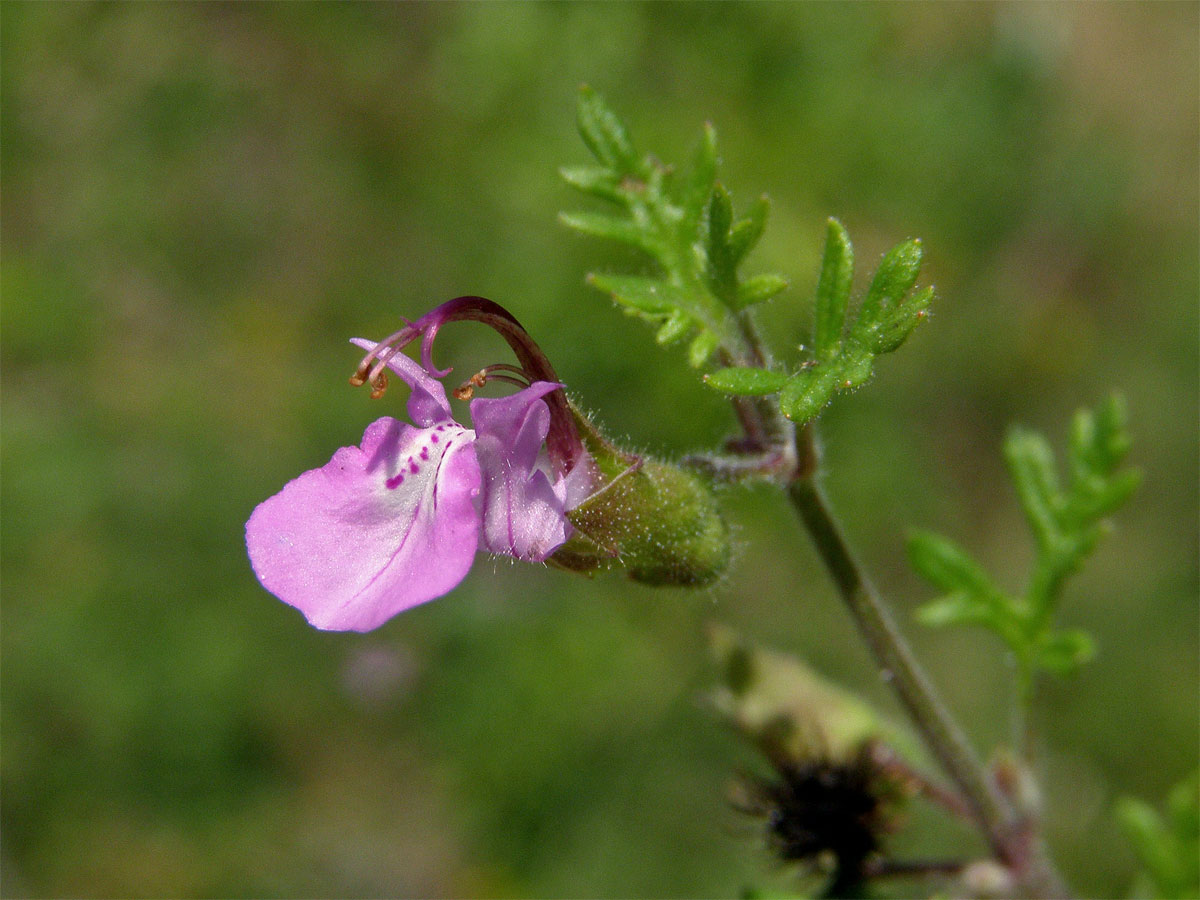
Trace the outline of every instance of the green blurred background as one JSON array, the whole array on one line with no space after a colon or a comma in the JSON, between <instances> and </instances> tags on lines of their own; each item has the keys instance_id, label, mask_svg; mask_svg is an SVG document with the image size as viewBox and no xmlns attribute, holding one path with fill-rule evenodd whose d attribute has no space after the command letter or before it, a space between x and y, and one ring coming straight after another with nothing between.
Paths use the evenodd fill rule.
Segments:
<instances>
[{"instance_id":1,"label":"green blurred background","mask_svg":"<svg viewBox=\"0 0 1200 900\"><path fill-rule=\"evenodd\" d=\"M701 593L640 588L613 576L588 580L482 558L461 588L366 635L319 634L258 586L243 554L243 523L255 504L359 436L374 416L402 411L402 393L374 403L345 382L358 357L346 338L381 335L445 298L478 292L508 305L542 344L577 397L632 446L670 457L717 443L732 427L726 404L581 279L586 271L643 264L556 224L556 212L580 205L555 172L588 157L574 130L575 88L590 82L628 119L640 144L671 160L685 159L705 119L715 122L735 203L769 192L773 219L748 271L783 270L794 282L761 318L782 352L803 337L826 215L842 217L866 266L898 240L920 235L940 297L933 318L867 388L837 402L823 421L830 492L861 552L981 750L1008 738L1006 666L989 635L919 631L908 615L929 593L905 568L902 531L911 524L955 535L1017 588L1032 554L997 449L1011 420L1046 429L1060 447L1070 412L1118 387L1127 394L1143 486L1065 600L1063 620L1096 633L1101 655L1075 680L1047 685L1039 717L1051 839L1065 871L1083 895L1123 895L1135 864L1109 814L1113 799L1129 792L1155 801L1197 761L1197 30L1196 4L295 4L2 4L3 332L3 892L9 896L723 895L792 883L725 799L729 778L754 758L705 708L704 622L725 621L895 709L786 506L766 488L725 492L741 550L725 583ZM977 847L962 830L920 811L895 845L913 854ZM498 359L500 345L472 325L446 331L438 357L465 369Z\"/></svg>"}]
</instances>

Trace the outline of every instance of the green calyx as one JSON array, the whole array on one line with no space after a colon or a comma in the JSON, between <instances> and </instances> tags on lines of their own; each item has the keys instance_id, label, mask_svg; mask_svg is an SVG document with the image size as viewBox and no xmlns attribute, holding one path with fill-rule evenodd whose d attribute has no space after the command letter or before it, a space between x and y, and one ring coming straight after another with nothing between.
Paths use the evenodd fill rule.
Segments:
<instances>
[{"instance_id":1,"label":"green calyx","mask_svg":"<svg viewBox=\"0 0 1200 900\"><path fill-rule=\"evenodd\" d=\"M697 475L678 466L623 451L603 436L588 419L572 407L581 438L597 471L592 495L566 514L576 533L547 561L566 570L589 573L601 569L620 568L626 570L631 579L652 586L703 586L714 582L727 568L731 553L729 530L709 485Z\"/></svg>"}]
</instances>

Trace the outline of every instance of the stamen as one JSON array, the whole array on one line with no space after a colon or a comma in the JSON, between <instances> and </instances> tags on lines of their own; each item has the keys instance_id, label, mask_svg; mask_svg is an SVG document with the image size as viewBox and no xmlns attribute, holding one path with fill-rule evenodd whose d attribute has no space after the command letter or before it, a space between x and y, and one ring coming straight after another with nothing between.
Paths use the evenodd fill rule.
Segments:
<instances>
[{"instance_id":1,"label":"stamen","mask_svg":"<svg viewBox=\"0 0 1200 900\"><path fill-rule=\"evenodd\" d=\"M387 361L396 352L414 340L420 333L419 329L406 319L403 328L376 344L374 348L366 354L349 380L352 386L358 387L369 383L372 387L372 398L379 398L387 386L387 379L383 374Z\"/></svg>"},{"instance_id":2,"label":"stamen","mask_svg":"<svg viewBox=\"0 0 1200 900\"><path fill-rule=\"evenodd\" d=\"M523 389L529 387L531 383L522 368L509 364L500 363L487 366L472 375L468 380L452 391L453 396L460 400L469 400L473 397L475 388L484 386L488 381L498 381L515 385ZM516 373L519 378L494 373L499 371Z\"/></svg>"}]
</instances>

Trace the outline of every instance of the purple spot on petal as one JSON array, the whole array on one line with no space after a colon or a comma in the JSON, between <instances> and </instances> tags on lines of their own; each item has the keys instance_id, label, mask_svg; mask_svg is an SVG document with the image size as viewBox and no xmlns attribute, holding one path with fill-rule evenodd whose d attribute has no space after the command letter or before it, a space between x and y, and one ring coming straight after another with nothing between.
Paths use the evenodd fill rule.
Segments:
<instances>
[{"instance_id":1,"label":"purple spot on petal","mask_svg":"<svg viewBox=\"0 0 1200 900\"><path fill-rule=\"evenodd\" d=\"M386 480L385 484L388 489L394 489L403 483L404 478L403 474L397 474L397 475Z\"/></svg>"},{"instance_id":2,"label":"purple spot on petal","mask_svg":"<svg viewBox=\"0 0 1200 900\"><path fill-rule=\"evenodd\" d=\"M438 442L438 436L435 432L435 434L430 435L430 440L433 444ZM441 427L442 426L439 426L439 431Z\"/></svg>"},{"instance_id":3,"label":"purple spot on petal","mask_svg":"<svg viewBox=\"0 0 1200 900\"><path fill-rule=\"evenodd\" d=\"M419 455L422 460L428 460L429 456L428 449L427 447L422 447Z\"/></svg>"},{"instance_id":4,"label":"purple spot on petal","mask_svg":"<svg viewBox=\"0 0 1200 900\"><path fill-rule=\"evenodd\" d=\"M409 467L410 473L416 475L419 471L419 467L415 460L410 460Z\"/></svg>"}]
</instances>

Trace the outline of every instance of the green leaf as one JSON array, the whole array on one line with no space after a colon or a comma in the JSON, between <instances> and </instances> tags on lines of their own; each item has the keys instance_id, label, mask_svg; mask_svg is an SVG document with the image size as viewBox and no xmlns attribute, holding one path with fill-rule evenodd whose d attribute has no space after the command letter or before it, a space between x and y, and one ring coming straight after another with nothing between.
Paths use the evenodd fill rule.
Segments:
<instances>
[{"instance_id":1,"label":"green leaf","mask_svg":"<svg viewBox=\"0 0 1200 900\"><path fill-rule=\"evenodd\" d=\"M1126 430L1126 414L1124 401L1120 395L1115 394L1108 397L1095 414L1085 409L1078 412L1073 423L1070 442L1070 455L1073 465L1096 474L1108 474L1119 464L1129 450L1130 440Z\"/></svg>"},{"instance_id":2,"label":"green leaf","mask_svg":"<svg viewBox=\"0 0 1200 900\"><path fill-rule=\"evenodd\" d=\"M669 314L686 302L686 297L682 291L658 278L631 276L602 275L593 273L588 276L588 282L597 289L610 293L615 301L646 314Z\"/></svg>"},{"instance_id":3,"label":"green leaf","mask_svg":"<svg viewBox=\"0 0 1200 900\"><path fill-rule=\"evenodd\" d=\"M1114 812L1157 898L1195 898L1200 896L1200 773L1194 772L1172 789L1167 799L1167 816L1163 817L1153 807L1139 799L1124 796L1117 802Z\"/></svg>"},{"instance_id":4,"label":"green leaf","mask_svg":"<svg viewBox=\"0 0 1200 900\"><path fill-rule=\"evenodd\" d=\"M855 327L865 334L902 302L903 298L915 284L918 277L922 255L920 240L910 240L895 247L884 256L869 287L859 312Z\"/></svg>"},{"instance_id":5,"label":"green leaf","mask_svg":"<svg viewBox=\"0 0 1200 900\"><path fill-rule=\"evenodd\" d=\"M939 627L953 625L982 625L994 623L996 618L995 611L976 596L960 592L955 592L934 599L922 605L916 612L916 619L926 626Z\"/></svg>"},{"instance_id":6,"label":"green leaf","mask_svg":"<svg viewBox=\"0 0 1200 900\"><path fill-rule=\"evenodd\" d=\"M1082 665L1094 657L1096 650L1094 641L1090 635L1080 630L1072 630L1055 633L1049 636L1039 646L1037 654L1037 665L1060 676L1072 674Z\"/></svg>"},{"instance_id":7,"label":"green leaf","mask_svg":"<svg viewBox=\"0 0 1200 900\"><path fill-rule=\"evenodd\" d=\"M780 406L785 416L798 424L802 424L815 417L828 402L834 391L838 381L839 374L836 367L816 365L801 369L787 381L780 393Z\"/></svg>"},{"instance_id":8,"label":"green leaf","mask_svg":"<svg viewBox=\"0 0 1200 900\"><path fill-rule=\"evenodd\" d=\"M1052 451L1047 441L1038 433L1019 427L1012 427L1004 443L1004 455L1022 507L1040 546L1048 547L1054 544L1059 534L1056 508L1060 490Z\"/></svg>"},{"instance_id":9,"label":"green leaf","mask_svg":"<svg viewBox=\"0 0 1200 900\"><path fill-rule=\"evenodd\" d=\"M599 161L620 174L642 174L640 160L622 123L601 97L585 84L580 90L577 111L578 128L585 143Z\"/></svg>"},{"instance_id":10,"label":"green leaf","mask_svg":"<svg viewBox=\"0 0 1200 900\"><path fill-rule=\"evenodd\" d=\"M893 352L901 346L911 333L927 316L927 311L933 299L934 291L932 287L927 287L899 305L875 330L872 350L877 354Z\"/></svg>"},{"instance_id":11,"label":"green leaf","mask_svg":"<svg viewBox=\"0 0 1200 900\"><path fill-rule=\"evenodd\" d=\"M706 232L707 276L714 294L727 305L731 305L736 297L736 261L729 244L729 232L732 220L732 204L729 194L719 182L714 185L708 207Z\"/></svg>"},{"instance_id":12,"label":"green leaf","mask_svg":"<svg viewBox=\"0 0 1200 900\"><path fill-rule=\"evenodd\" d=\"M730 230L729 245L735 264L739 263L757 243L764 232L769 210L769 198L765 195L761 195L751 207L746 218L736 223Z\"/></svg>"},{"instance_id":13,"label":"green leaf","mask_svg":"<svg viewBox=\"0 0 1200 900\"><path fill-rule=\"evenodd\" d=\"M787 374L758 368L736 367L720 369L704 376L705 383L717 390L728 394L760 396L778 392L788 380Z\"/></svg>"},{"instance_id":14,"label":"green leaf","mask_svg":"<svg viewBox=\"0 0 1200 900\"><path fill-rule=\"evenodd\" d=\"M598 237L620 241L635 246L653 256L659 256L661 248L646 231L630 220L604 214L588 212L565 212L559 214L559 220L565 225L583 233Z\"/></svg>"},{"instance_id":15,"label":"green leaf","mask_svg":"<svg viewBox=\"0 0 1200 900\"><path fill-rule=\"evenodd\" d=\"M844 228L838 220L830 218L828 222L826 244L817 288L814 351L818 359L825 360L833 358L841 347L854 266L852 245Z\"/></svg>"},{"instance_id":16,"label":"green leaf","mask_svg":"<svg viewBox=\"0 0 1200 900\"><path fill-rule=\"evenodd\" d=\"M740 310L769 299L777 295L788 287L788 280L777 274L762 274L743 281L738 287L735 308Z\"/></svg>"},{"instance_id":17,"label":"green leaf","mask_svg":"<svg viewBox=\"0 0 1200 900\"><path fill-rule=\"evenodd\" d=\"M913 531L909 536L907 547L910 562L914 569L940 590L947 592L961 591L984 599L993 607L1003 604L1005 597L982 568L958 545L946 538L928 531Z\"/></svg>"},{"instance_id":18,"label":"green leaf","mask_svg":"<svg viewBox=\"0 0 1200 900\"><path fill-rule=\"evenodd\" d=\"M700 143L695 153L691 167L681 193L684 222L694 225L701 220L705 207L712 193L717 174L717 156L716 133L711 123L705 123ZM691 240L696 236L690 233L686 239Z\"/></svg>"},{"instance_id":19,"label":"green leaf","mask_svg":"<svg viewBox=\"0 0 1200 900\"><path fill-rule=\"evenodd\" d=\"M623 193L621 187L621 180L610 168L581 166L579 167L564 167L559 170L561 177L571 186L587 194L615 202L623 202Z\"/></svg>"},{"instance_id":20,"label":"green leaf","mask_svg":"<svg viewBox=\"0 0 1200 900\"><path fill-rule=\"evenodd\" d=\"M692 318L681 310L674 310L660 328L655 337L656 342L662 345L668 345L676 342L683 338L691 328L693 324Z\"/></svg>"},{"instance_id":21,"label":"green leaf","mask_svg":"<svg viewBox=\"0 0 1200 900\"><path fill-rule=\"evenodd\" d=\"M1200 839L1200 772L1194 771L1190 776L1172 788L1167 799L1168 826L1181 837L1194 843Z\"/></svg>"},{"instance_id":22,"label":"green leaf","mask_svg":"<svg viewBox=\"0 0 1200 900\"><path fill-rule=\"evenodd\" d=\"M689 346L688 355L690 364L695 368L703 366L717 349L719 345L719 341L716 335L708 330L703 330L694 338Z\"/></svg>"},{"instance_id":23,"label":"green leaf","mask_svg":"<svg viewBox=\"0 0 1200 900\"><path fill-rule=\"evenodd\" d=\"M854 388L866 383L873 373L873 355L868 352L847 352L839 359L839 380L835 387L842 390Z\"/></svg>"}]
</instances>

